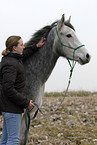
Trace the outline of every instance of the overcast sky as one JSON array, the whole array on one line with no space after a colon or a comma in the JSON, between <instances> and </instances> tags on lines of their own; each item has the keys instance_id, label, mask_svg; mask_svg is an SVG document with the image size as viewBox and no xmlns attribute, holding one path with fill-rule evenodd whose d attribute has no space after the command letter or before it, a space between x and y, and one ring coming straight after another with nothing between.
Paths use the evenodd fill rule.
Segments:
<instances>
[{"instance_id":1,"label":"overcast sky","mask_svg":"<svg viewBox=\"0 0 97 145\"><path fill-rule=\"evenodd\" d=\"M91 55L91 59L90 63L83 66L76 64L73 74L70 87L69 90L80 90L93 91L97 91L97 0L44 0L0 0L0 55L3 49L5 49L5 42L7 38L11 35L19 35L23 38L24 42L24 43L30 39L32 34L42 27L52 23L56 20L61 19L62 14L65 13L65 16L67 20L71 14L71 22L75 28L77 35L79 39L86 47ZM64 91L66 88L68 80L70 68L66 59L60 57L51 75L46 84L45 92L46 91Z\"/></svg>"}]
</instances>

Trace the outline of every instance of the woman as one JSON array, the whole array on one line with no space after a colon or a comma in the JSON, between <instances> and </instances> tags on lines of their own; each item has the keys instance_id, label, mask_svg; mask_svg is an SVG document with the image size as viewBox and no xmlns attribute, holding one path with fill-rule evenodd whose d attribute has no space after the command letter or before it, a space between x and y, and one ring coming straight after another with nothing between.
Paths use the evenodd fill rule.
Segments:
<instances>
[{"instance_id":1,"label":"woman","mask_svg":"<svg viewBox=\"0 0 97 145\"><path fill-rule=\"evenodd\" d=\"M2 112L3 116L3 131L1 141L1 145L18 145L19 141L19 136L21 119L21 115L24 111L24 107L25 108L31 109L33 105L32 100L28 100L23 94L23 91L25 87L25 73L23 63L26 59L27 58L39 49L44 43L44 41L43 37L35 47L35 45L34 43L32 47L26 48L24 47L22 38L19 36L10 36L6 41L6 48L2 53L3 57L2 58L1 64L0 83L2 87L1 88L0 107L0 111Z\"/></svg>"}]
</instances>

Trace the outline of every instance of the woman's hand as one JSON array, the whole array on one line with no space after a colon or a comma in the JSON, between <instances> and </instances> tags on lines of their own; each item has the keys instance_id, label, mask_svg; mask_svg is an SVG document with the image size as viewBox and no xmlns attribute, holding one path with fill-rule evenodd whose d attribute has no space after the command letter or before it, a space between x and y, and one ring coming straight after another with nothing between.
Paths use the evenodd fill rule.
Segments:
<instances>
[{"instance_id":1,"label":"woman's hand","mask_svg":"<svg viewBox=\"0 0 97 145\"><path fill-rule=\"evenodd\" d=\"M41 47L45 42L43 42L47 39L42 37L40 41L36 44L37 47Z\"/></svg>"},{"instance_id":2,"label":"woman's hand","mask_svg":"<svg viewBox=\"0 0 97 145\"><path fill-rule=\"evenodd\" d=\"M29 106L26 108L30 109L35 106L34 105L34 103L33 105L32 100L30 100Z\"/></svg>"}]
</instances>

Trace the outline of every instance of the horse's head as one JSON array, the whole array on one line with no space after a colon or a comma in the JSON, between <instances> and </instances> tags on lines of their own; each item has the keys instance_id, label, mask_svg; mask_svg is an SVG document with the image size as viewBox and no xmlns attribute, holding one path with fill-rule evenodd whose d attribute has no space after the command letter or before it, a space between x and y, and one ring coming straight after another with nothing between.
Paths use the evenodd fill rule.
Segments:
<instances>
[{"instance_id":1,"label":"horse's head","mask_svg":"<svg viewBox=\"0 0 97 145\"><path fill-rule=\"evenodd\" d=\"M82 65L88 63L90 60L90 56L85 47L78 39L75 33L75 29L74 28L70 23L70 17L68 21L65 21L64 15L62 15L62 17L60 21L58 23L55 29L56 29L56 34L54 42L54 51L56 51L56 52L59 56L63 56L67 58L67 59L74 60L78 62Z\"/></svg>"}]
</instances>

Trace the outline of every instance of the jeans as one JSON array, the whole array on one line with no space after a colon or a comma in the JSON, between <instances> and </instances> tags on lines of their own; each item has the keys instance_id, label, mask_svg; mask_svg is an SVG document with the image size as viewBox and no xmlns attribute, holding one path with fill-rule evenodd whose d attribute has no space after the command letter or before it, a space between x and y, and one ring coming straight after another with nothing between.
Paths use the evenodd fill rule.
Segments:
<instances>
[{"instance_id":1,"label":"jeans","mask_svg":"<svg viewBox=\"0 0 97 145\"><path fill-rule=\"evenodd\" d=\"M19 141L20 126L21 122L21 114L10 113L4 112L3 113L3 128L1 141L0 145L18 145Z\"/></svg>"}]
</instances>

